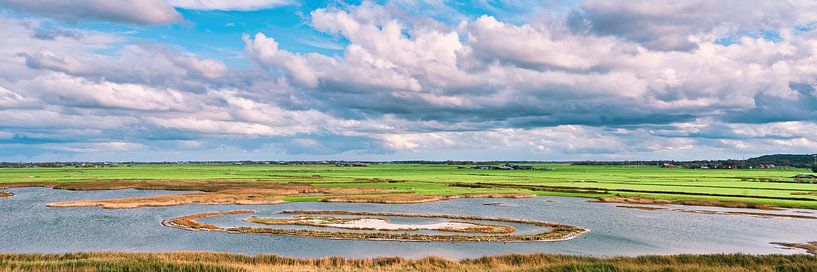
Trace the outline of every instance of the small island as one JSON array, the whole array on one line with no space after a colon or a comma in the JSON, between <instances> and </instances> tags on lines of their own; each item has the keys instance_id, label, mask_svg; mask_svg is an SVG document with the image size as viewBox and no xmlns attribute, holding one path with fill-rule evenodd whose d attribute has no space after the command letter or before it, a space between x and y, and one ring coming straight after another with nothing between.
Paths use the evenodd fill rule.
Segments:
<instances>
[{"instance_id":1,"label":"small island","mask_svg":"<svg viewBox=\"0 0 817 272\"><path fill-rule=\"evenodd\" d=\"M585 228L561 224L530 220L473 216L425 214L413 214L336 211L285 211L281 214L296 214L301 215L290 218L269 218L249 217L243 221L268 225L295 225L360 230L369 230L373 232L352 232L299 229L249 227L224 227L197 222L201 219L218 216L253 213L248 210L231 211L197 214L180 217L164 221L165 226L198 231L217 231L233 233L251 233L337 239L376 240L388 240L430 242L440 241L451 242L507 242L530 241L563 241L575 238L591 231ZM511 226L463 221L453 221L437 224L412 225L408 224L390 224L387 220L380 218L340 218L336 215L353 216L368 216L435 218L486 221L523 224L541 227L545 230L534 234L512 234L516 229ZM447 232L481 233L486 235L440 234L411 233L418 230L431 230Z\"/></svg>"}]
</instances>

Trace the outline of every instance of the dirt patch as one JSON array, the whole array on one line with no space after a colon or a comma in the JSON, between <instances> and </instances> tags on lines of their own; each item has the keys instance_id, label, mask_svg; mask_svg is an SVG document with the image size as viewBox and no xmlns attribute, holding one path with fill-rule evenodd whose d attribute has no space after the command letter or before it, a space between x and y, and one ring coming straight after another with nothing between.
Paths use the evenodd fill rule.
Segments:
<instances>
[{"instance_id":1,"label":"dirt patch","mask_svg":"<svg viewBox=\"0 0 817 272\"><path fill-rule=\"evenodd\" d=\"M364 195L332 197L323 199L320 201L327 202L365 203L399 204L406 204L432 202L437 201L464 198L529 198L534 197L537 195L526 193L499 193L495 194L471 194L457 195L443 196L427 195L407 194L379 195Z\"/></svg>"},{"instance_id":2,"label":"dirt patch","mask_svg":"<svg viewBox=\"0 0 817 272\"><path fill-rule=\"evenodd\" d=\"M817 255L817 241L813 241L815 242L801 243L786 243L774 242L771 244L779 245L785 247L792 248L796 248L805 250L809 253L815 255Z\"/></svg>"},{"instance_id":3,"label":"dirt patch","mask_svg":"<svg viewBox=\"0 0 817 272\"><path fill-rule=\"evenodd\" d=\"M368 233L354 232L341 232L295 229L240 227L225 228L212 225L199 223L195 220L204 218L230 214L247 213L251 211L234 211L227 212L206 213L186 216L164 221L163 225L167 226L190 230L219 231L233 233L251 233L279 235L336 239L377 240L393 240L427 242L434 241L457 242L504 242L527 241L560 241L572 239L590 231L589 229L574 226L538 221L504 218L469 216L442 215L380 213L336 211L286 211L282 213L325 215L392 216L401 216L458 219L492 221L528 224L547 228L547 231L535 234L517 235L441 235L401 232L403 233L379 232Z\"/></svg>"},{"instance_id":4,"label":"dirt patch","mask_svg":"<svg viewBox=\"0 0 817 272\"><path fill-rule=\"evenodd\" d=\"M407 231L430 230L453 232L495 234L506 234L516 231L515 227L502 225L460 221L452 221L443 223L427 224L393 224L387 218L363 217L344 218L332 216L296 216L292 218L260 218L253 216L244 221L255 223L270 225L296 225L361 230L390 231Z\"/></svg>"},{"instance_id":5,"label":"dirt patch","mask_svg":"<svg viewBox=\"0 0 817 272\"><path fill-rule=\"evenodd\" d=\"M9 192L0 191L0 199L5 198L9 198L13 196L14 196L14 194Z\"/></svg>"}]
</instances>

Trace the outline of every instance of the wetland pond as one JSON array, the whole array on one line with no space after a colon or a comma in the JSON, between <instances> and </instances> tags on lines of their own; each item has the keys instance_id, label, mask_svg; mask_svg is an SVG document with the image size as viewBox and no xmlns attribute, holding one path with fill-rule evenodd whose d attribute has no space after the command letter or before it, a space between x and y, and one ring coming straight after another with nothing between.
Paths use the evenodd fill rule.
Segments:
<instances>
[{"instance_id":1,"label":"wetland pond","mask_svg":"<svg viewBox=\"0 0 817 272\"><path fill-rule=\"evenodd\" d=\"M518 199L489 199L467 198L416 204L377 204L302 202L271 205L191 205L129 209L104 209L96 207L48 208L45 203L63 201L119 198L179 193L171 191L113 190L91 191L73 191L42 188L9 188L14 197L0 199L0 252L25 253L30 252L133 251L141 252L162 251L213 251L252 254L268 253L294 257L315 257L336 256L360 258L382 256L398 256L413 258L433 255L450 258L470 258L488 255L515 253L547 253L604 256L623 256L665 254L743 253L756 254L792 254L805 252L770 244L775 241L799 243L817 240L817 220L804 217L817 217L817 210L766 211L666 205L660 210L622 208L613 203L592 203L583 198L541 197ZM248 217L289 220L284 211L343 211L358 213L452 215L466 217L499 217L562 224L586 228L592 231L569 240L554 242L418 242L386 240L350 240L209 231L193 231L162 225L165 220L191 215L236 210L254 210L253 214L233 214L199 219L200 223L228 227L257 226L262 225L247 221ZM419 233L432 234L439 231L426 226L473 227L473 223L495 224L489 221L453 221L442 218L424 218L396 216L353 218L347 215L332 217L297 217L306 223L351 226L365 222L396 228L403 226L420 227ZM750 215L722 214L723 211L786 214L805 218L775 217ZM499 222L512 227L521 234L535 233L542 230L520 223ZM316 226L296 226L300 229L310 229ZM704 212L681 212L677 210L695 210ZM461 235L481 235L471 233Z\"/></svg>"}]
</instances>

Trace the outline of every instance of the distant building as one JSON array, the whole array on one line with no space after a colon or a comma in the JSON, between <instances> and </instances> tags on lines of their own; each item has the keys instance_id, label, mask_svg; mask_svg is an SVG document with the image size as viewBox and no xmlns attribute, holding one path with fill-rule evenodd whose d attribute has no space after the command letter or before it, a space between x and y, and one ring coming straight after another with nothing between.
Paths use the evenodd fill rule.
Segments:
<instances>
[{"instance_id":1,"label":"distant building","mask_svg":"<svg viewBox=\"0 0 817 272\"><path fill-rule=\"evenodd\" d=\"M337 162L336 165L338 167L367 167L368 165L364 163L360 162Z\"/></svg>"},{"instance_id":2,"label":"distant building","mask_svg":"<svg viewBox=\"0 0 817 272\"><path fill-rule=\"evenodd\" d=\"M526 166L514 165L509 163L505 163L507 164L501 166L485 165L476 165L471 167L471 169L484 170L534 170L534 166Z\"/></svg>"}]
</instances>

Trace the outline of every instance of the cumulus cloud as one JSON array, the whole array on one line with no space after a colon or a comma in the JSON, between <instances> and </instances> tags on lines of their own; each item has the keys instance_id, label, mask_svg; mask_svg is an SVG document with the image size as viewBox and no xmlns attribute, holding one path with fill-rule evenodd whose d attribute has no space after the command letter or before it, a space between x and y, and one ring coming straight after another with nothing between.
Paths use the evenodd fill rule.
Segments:
<instances>
[{"instance_id":1,"label":"cumulus cloud","mask_svg":"<svg viewBox=\"0 0 817 272\"><path fill-rule=\"evenodd\" d=\"M350 41L342 56L294 53L280 48L275 40L261 33L255 34L255 39L245 36L246 52L261 66L280 70L307 88L321 93L319 100L328 99L358 113L410 115L416 118L459 122L470 119L481 119L511 126L549 126L565 124L610 125L684 122L695 118L716 116L725 118L742 111L757 109L758 102L771 101L765 96L786 97L794 104L810 104L808 95L799 95L788 85L815 76L804 65L812 65L809 38L786 32L787 41L779 42L747 37L732 45L724 45L709 41L696 41L696 49L687 52L652 50L652 46L623 36L576 33L542 25L503 23L488 15L461 22L455 32L409 25L388 16L387 11L372 4L365 4L350 10L318 9L312 13L312 26L327 33L341 35ZM606 114L597 114L603 108Z\"/></svg>"},{"instance_id":2,"label":"cumulus cloud","mask_svg":"<svg viewBox=\"0 0 817 272\"><path fill-rule=\"evenodd\" d=\"M13 9L72 22L92 20L99 20L124 23L145 24L164 24L180 22L182 18L178 12L164 0L133 0L117 1L95 0L1 0L0 5Z\"/></svg>"},{"instance_id":3,"label":"cumulus cloud","mask_svg":"<svg viewBox=\"0 0 817 272\"><path fill-rule=\"evenodd\" d=\"M583 0L579 9L570 14L569 21L570 27L577 31L587 31L598 34L619 37L638 42L651 49L666 50L691 50L696 48L699 40L710 41L732 34L748 31L769 30L810 23L817 19L816 7L814 1L772 1L752 0L735 2L698 0L690 1L635 1L615 2L599 0Z\"/></svg>"},{"instance_id":4,"label":"cumulus cloud","mask_svg":"<svg viewBox=\"0 0 817 272\"><path fill-rule=\"evenodd\" d=\"M258 67L234 67L216 59L149 41L132 42L124 33L110 33L30 21L0 19L0 86L0 129L3 133L1 159L26 146L36 147L38 156L50 152L89 154L106 150L142 156L172 150L200 156L212 149L233 159L260 158L265 152L269 158L492 159L693 159L773 152L816 152L817 62L814 33L804 27L814 10L804 2L763 2L769 13L755 13L756 8L745 4L709 20L708 13L724 8L723 4L695 1L658 6L636 1L614 5L590 0L582 2L571 16L549 18L549 23L508 21L498 16L458 16L455 22L436 19L438 15L400 9L431 5L449 6L441 2L335 5L310 11L305 24L345 45L340 52L322 53L292 49L273 32L243 34L244 55ZM171 5L191 9L251 10L289 3L272 1L250 6L248 2L172 1ZM779 39L740 34L747 30L772 28ZM722 36L735 37L728 43L718 41ZM786 4L803 10L784 10ZM644 25L645 32L637 31L635 25Z\"/></svg>"}]
</instances>

